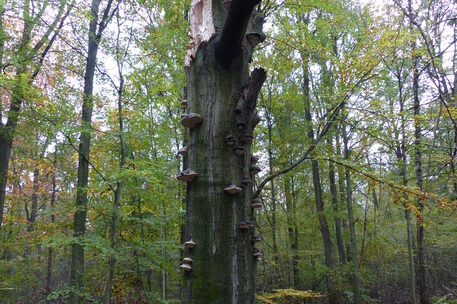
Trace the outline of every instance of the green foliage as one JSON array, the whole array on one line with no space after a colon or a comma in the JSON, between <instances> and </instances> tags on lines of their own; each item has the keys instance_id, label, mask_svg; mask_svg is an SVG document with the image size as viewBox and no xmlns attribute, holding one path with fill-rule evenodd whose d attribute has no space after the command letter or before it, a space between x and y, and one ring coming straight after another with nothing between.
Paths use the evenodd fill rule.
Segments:
<instances>
[{"instance_id":1,"label":"green foliage","mask_svg":"<svg viewBox=\"0 0 457 304\"><path fill-rule=\"evenodd\" d=\"M455 237L457 231L455 157L455 68L455 3L447 0L426 3L412 2L423 33L411 25L398 6L382 5L382 13L354 1L294 1L263 1L260 6L267 14L265 27L268 38L257 50L250 66L265 66L268 76L258 101L258 110L262 120L256 130L254 148L263 171L257 179L257 185L269 174L288 167L301 158L311 143L306 133L304 75L309 74L311 122L315 138L331 123L327 133L303 163L274 180L275 198L269 182L259 196L265 208L256 214L257 230L264 242L255 245L263 252L263 261L257 264L258 301L262 303L321 302L327 293L325 278L330 276L343 300L353 298L351 280L353 260L339 261L335 238L336 220L341 219L344 250L349 248L344 173L348 168L352 181L359 270L363 302L409 301L405 210L413 211L413 224L424 224L428 282L432 303L455 303L457 260ZM188 40L189 1L125 1L120 4L119 25L113 22L102 38L97 72L90 173L87 233L84 238L73 238L73 223L83 78L89 9L87 3L77 2L44 62L40 63L38 54L31 56L31 44L46 30L58 3L35 0L33 14L51 4L53 11L35 20L30 40L23 48L20 40L24 23L24 0L1 4L0 61L1 114L4 124L12 97L21 97L22 106L13 142L3 223L0 229L0 303L63 301L69 293L67 284L72 243L80 242L86 250L83 298L88 302L99 302L106 282L109 256L114 253L116 264L112 291L114 302L179 303L181 235L185 212L183 200L184 187L174 180L174 175L182 168L176 154L183 145L185 132L180 126L181 102L186 84L183 60ZM328 222L336 265L332 269L325 264L319 220L316 211L310 159L318 160L325 218ZM120 169L119 111L117 107L119 78L116 62L123 63L124 90L122 98L126 162ZM122 182L118 229L114 246L110 239L115 187ZM420 116L414 116L412 83L413 57L417 59L421 74L419 80ZM420 125L422 137L418 146L422 154L423 190L416 185L415 125ZM339 207L334 207L328 174L334 164ZM341 135L342 125L349 131L350 159L344 159ZM406 185L400 176L402 142L405 146ZM48 255L51 251L51 282L46 285ZM38 203L35 222L31 222L33 196ZM31 73L41 63L41 71L32 82ZM273 231L276 235L276 253L273 244ZM373 192L379 202L375 206Z\"/></svg>"}]
</instances>

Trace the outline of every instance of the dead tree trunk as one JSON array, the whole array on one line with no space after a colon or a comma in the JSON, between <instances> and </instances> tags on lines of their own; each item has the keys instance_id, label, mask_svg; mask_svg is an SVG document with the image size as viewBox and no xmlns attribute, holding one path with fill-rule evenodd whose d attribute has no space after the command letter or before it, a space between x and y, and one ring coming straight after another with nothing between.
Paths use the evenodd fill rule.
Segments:
<instances>
[{"instance_id":1,"label":"dead tree trunk","mask_svg":"<svg viewBox=\"0 0 457 304\"><path fill-rule=\"evenodd\" d=\"M251 183L258 169L251 161L250 149L253 129L259 121L255 108L258 94L267 75L263 69L255 69L249 78L248 65L255 46L265 38L262 32L263 19L253 10L260 0L236 0L230 1L208 0L194 0L191 7L192 40L186 59L188 87L187 113L182 115L182 125L188 128L187 169L176 176L179 180L187 182L186 209L186 248L183 263L180 267L184 272L182 303L255 303L255 286L254 263L259 254L254 248L254 210L251 206L252 190Z\"/></svg>"}]
</instances>

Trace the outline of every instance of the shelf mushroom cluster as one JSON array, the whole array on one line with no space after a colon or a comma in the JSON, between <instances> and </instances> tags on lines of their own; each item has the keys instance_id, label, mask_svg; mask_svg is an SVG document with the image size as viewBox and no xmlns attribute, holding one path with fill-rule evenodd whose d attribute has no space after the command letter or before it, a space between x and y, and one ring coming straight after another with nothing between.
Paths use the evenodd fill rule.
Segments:
<instances>
[{"instance_id":1,"label":"shelf mushroom cluster","mask_svg":"<svg viewBox=\"0 0 457 304\"><path fill-rule=\"evenodd\" d=\"M235 134L229 134L224 139L225 144L232 150L235 156L242 160L244 175L241 179L240 186L233 182L224 188L224 192L230 196L236 196L243 192L244 189L248 189L253 183L254 176L261 172L261 168L257 164L259 158L255 155L249 155L249 147L253 141L252 130L260 119L255 109L257 96L250 95L251 89L255 92L256 88L251 82L243 89L243 93L238 102L235 110L236 116L236 125ZM238 224L239 230L250 233L246 236L252 245L254 261L261 261L261 251L255 247L256 243L261 242L262 238L255 234L255 219L251 218L242 220ZM197 113L190 112L181 115L181 123L184 128L192 129L203 123L203 116ZM186 272L192 272L193 253L196 243L191 239L183 243L187 250L188 255L183 258L180 269ZM189 167L176 175L177 180L188 183L192 183L198 174ZM254 198L249 202L253 214L255 209L262 208L262 204L258 199ZM256 42L262 38L258 34L249 32L246 37L249 42ZM177 153L185 158L190 147L184 146ZM224 5L228 10L233 0L222 0ZM181 103L183 108L187 109L189 104L186 98ZM246 160L248 164L245 165Z\"/></svg>"},{"instance_id":2,"label":"shelf mushroom cluster","mask_svg":"<svg viewBox=\"0 0 457 304\"><path fill-rule=\"evenodd\" d=\"M203 119L201 115L197 113L185 113L181 115L181 123L183 127L191 129L194 128L203 122ZM186 169L176 175L176 179L183 182L192 182L198 174L196 172L190 169ZM178 152L178 154L184 157L187 156L188 150L187 146L183 146ZM181 103L185 109L187 107L188 101L185 98Z\"/></svg>"},{"instance_id":3,"label":"shelf mushroom cluster","mask_svg":"<svg viewBox=\"0 0 457 304\"><path fill-rule=\"evenodd\" d=\"M196 127L204 121L201 115L197 113L185 113L181 115L181 123L183 127L191 129ZM197 172L189 168L182 171L176 175L176 179L183 182L189 183L193 181L197 176ZM180 266L180 269L186 272L191 272L193 259L190 257L184 257L182 262ZM190 250L192 250L197 244L191 239L185 242L184 246ZM178 154L184 157L187 156L188 151L188 147L184 145L178 152ZM183 108L187 108L188 102L185 98L181 103Z\"/></svg>"},{"instance_id":4,"label":"shelf mushroom cluster","mask_svg":"<svg viewBox=\"0 0 457 304\"><path fill-rule=\"evenodd\" d=\"M192 267L191 265L193 261L194 260L190 257L184 257L181 266L180 264L180 269L184 271L188 272L192 271ZM195 247L196 243L191 239L183 244L187 248L192 249Z\"/></svg>"}]
</instances>

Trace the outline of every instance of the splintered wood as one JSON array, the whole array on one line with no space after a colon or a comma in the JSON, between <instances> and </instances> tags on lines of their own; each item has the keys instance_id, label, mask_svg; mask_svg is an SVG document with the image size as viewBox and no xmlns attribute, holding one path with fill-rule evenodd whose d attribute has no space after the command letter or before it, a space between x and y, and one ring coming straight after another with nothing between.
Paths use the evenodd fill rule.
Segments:
<instances>
[{"instance_id":1,"label":"splintered wood","mask_svg":"<svg viewBox=\"0 0 457 304\"><path fill-rule=\"evenodd\" d=\"M185 66L189 67L192 60L194 58L199 46L202 42L207 41L212 37L215 32L215 28L213 22L213 16L212 0L192 0L191 2L190 25L191 29L190 38L190 42L187 48L185 60Z\"/></svg>"}]
</instances>

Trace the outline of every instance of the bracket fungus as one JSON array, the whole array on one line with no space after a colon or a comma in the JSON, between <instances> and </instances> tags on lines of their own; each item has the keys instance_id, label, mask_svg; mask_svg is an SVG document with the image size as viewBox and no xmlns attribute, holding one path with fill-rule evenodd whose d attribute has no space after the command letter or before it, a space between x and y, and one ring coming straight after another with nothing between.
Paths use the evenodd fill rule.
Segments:
<instances>
[{"instance_id":1,"label":"bracket fungus","mask_svg":"<svg viewBox=\"0 0 457 304\"><path fill-rule=\"evenodd\" d=\"M186 248L190 248L190 249L195 247L196 243L191 239L190 240L184 243L184 245Z\"/></svg>"},{"instance_id":2,"label":"bracket fungus","mask_svg":"<svg viewBox=\"0 0 457 304\"><path fill-rule=\"evenodd\" d=\"M241 122L237 124L237 128L239 131L243 131L245 129L246 125L245 123Z\"/></svg>"},{"instance_id":3,"label":"bracket fungus","mask_svg":"<svg viewBox=\"0 0 457 304\"><path fill-rule=\"evenodd\" d=\"M258 156L254 155L251 155L251 162L252 164L256 164L257 163L259 159Z\"/></svg>"},{"instance_id":4,"label":"bracket fungus","mask_svg":"<svg viewBox=\"0 0 457 304\"><path fill-rule=\"evenodd\" d=\"M225 137L225 141L227 145L231 146L235 144L236 144L236 139L231 135L229 135Z\"/></svg>"},{"instance_id":5,"label":"bracket fungus","mask_svg":"<svg viewBox=\"0 0 457 304\"><path fill-rule=\"evenodd\" d=\"M263 170L259 169L261 168L255 165L251 165L253 166L250 166L250 172L254 175L255 175L262 171Z\"/></svg>"},{"instance_id":6,"label":"bracket fungus","mask_svg":"<svg viewBox=\"0 0 457 304\"><path fill-rule=\"evenodd\" d=\"M234 153L238 156L244 156L246 154L246 150L243 147L239 146L240 147L236 147L234 150Z\"/></svg>"},{"instance_id":7,"label":"bracket fungus","mask_svg":"<svg viewBox=\"0 0 457 304\"><path fill-rule=\"evenodd\" d=\"M240 136L240 141L245 144L248 144L252 143L253 137L250 135L248 134L244 134Z\"/></svg>"},{"instance_id":8,"label":"bracket fungus","mask_svg":"<svg viewBox=\"0 0 457 304\"><path fill-rule=\"evenodd\" d=\"M235 195L241 192L242 190L243 189L237 186L232 184L232 185L227 186L227 187L223 190L227 193L231 195Z\"/></svg>"},{"instance_id":9,"label":"bracket fungus","mask_svg":"<svg viewBox=\"0 0 457 304\"><path fill-rule=\"evenodd\" d=\"M255 228L255 224L253 222L249 222L247 223L248 227L249 228Z\"/></svg>"},{"instance_id":10,"label":"bracket fungus","mask_svg":"<svg viewBox=\"0 0 457 304\"><path fill-rule=\"evenodd\" d=\"M243 221L241 223L240 221L239 228L241 230L248 230L249 228L249 224Z\"/></svg>"},{"instance_id":11,"label":"bracket fungus","mask_svg":"<svg viewBox=\"0 0 457 304\"><path fill-rule=\"evenodd\" d=\"M192 264L193 260L193 259L189 257L185 257L183 260L184 265L185 264L189 264L188 265Z\"/></svg>"},{"instance_id":12,"label":"bracket fungus","mask_svg":"<svg viewBox=\"0 0 457 304\"><path fill-rule=\"evenodd\" d=\"M256 235L252 237L252 242L254 243L261 242L262 240L262 238L260 236Z\"/></svg>"},{"instance_id":13,"label":"bracket fungus","mask_svg":"<svg viewBox=\"0 0 457 304\"><path fill-rule=\"evenodd\" d=\"M261 202L257 199L253 199L251 202L251 207L255 209L262 208L262 206Z\"/></svg>"},{"instance_id":14,"label":"bracket fungus","mask_svg":"<svg viewBox=\"0 0 457 304\"><path fill-rule=\"evenodd\" d=\"M182 156L186 156L187 154L187 146L185 146L181 148L178 152L178 154Z\"/></svg>"},{"instance_id":15,"label":"bracket fungus","mask_svg":"<svg viewBox=\"0 0 457 304\"><path fill-rule=\"evenodd\" d=\"M256 257L261 257L262 256L262 252L261 254L260 249L259 251L258 249L254 251L253 256Z\"/></svg>"},{"instance_id":16,"label":"bracket fungus","mask_svg":"<svg viewBox=\"0 0 457 304\"><path fill-rule=\"evenodd\" d=\"M190 169L188 169L179 173L176 177L179 181L186 182L190 182L194 180L197 175L198 174L194 171Z\"/></svg>"},{"instance_id":17,"label":"bracket fungus","mask_svg":"<svg viewBox=\"0 0 457 304\"><path fill-rule=\"evenodd\" d=\"M192 267L188 264L184 264L186 263L180 265L180 269L186 271L190 272L192 269Z\"/></svg>"},{"instance_id":18,"label":"bracket fungus","mask_svg":"<svg viewBox=\"0 0 457 304\"><path fill-rule=\"evenodd\" d=\"M257 32L250 32L246 34L246 38L249 43L255 45L256 45L264 41L266 37L264 33L263 35Z\"/></svg>"},{"instance_id":19,"label":"bracket fungus","mask_svg":"<svg viewBox=\"0 0 457 304\"><path fill-rule=\"evenodd\" d=\"M186 108L188 103L187 99L183 99L181 103L181 105L185 108Z\"/></svg>"},{"instance_id":20,"label":"bracket fungus","mask_svg":"<svg viewBox=\"0 0 457 304\"><path fill-rule=\"evenodd\" d=\"M201 115L197 113L188 113L190 114L185 114L181 115L181 123L184 127L189 128L193 128L195 127L203 121L203 119Z\"/></svg>"},{"instance_id":21,"label":"bracket fungus","mask_svg":"<svg viewBox=\"0 0 457 304\"><path fill-rule=\"evenodd\" d=\"M232 0L223 0L223 2L224 8L228 10L229 9L230 9L232 2Z\"/></svg>"},{"instance_id":22,"label":"bracket fungus","mask_svg":"<svg viewBox=\"0 0 457 304\"><path fill-rule=\"evenodd\" d=\"M251 179L247 176L245 176L242 181L242 183L244 186L248 186L252 183Z\"/></svg>"}]
</instances>

